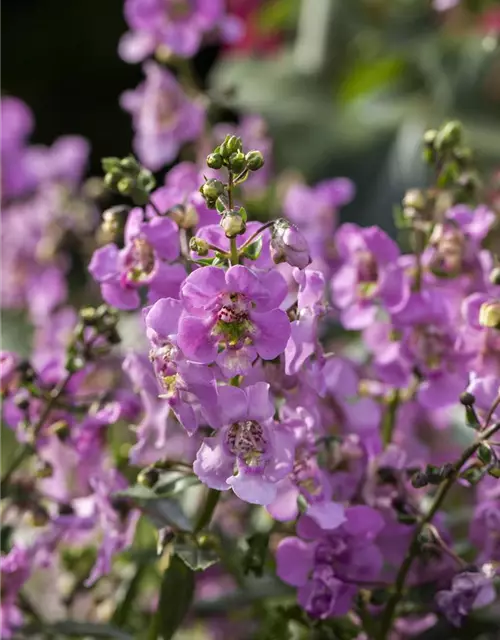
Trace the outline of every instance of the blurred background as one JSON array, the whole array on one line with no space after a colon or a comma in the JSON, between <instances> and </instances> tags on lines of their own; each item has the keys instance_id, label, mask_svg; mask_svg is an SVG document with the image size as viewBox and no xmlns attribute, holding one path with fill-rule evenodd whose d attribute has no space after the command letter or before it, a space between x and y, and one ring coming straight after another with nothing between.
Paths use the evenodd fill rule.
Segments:
<instances>
[{"instance_id":1,"label":"blurred background","mask_svg":"<svg viewBox=\"0 0 500 640\"><path fill-rule=\"evenodd\" d=\"M461 119L483 166L493 173L500 165L500 1L405 0L229 0L233 11L246 19L248 27L245 39L233 48L205 47L195 59L196 71L206 85L228 96L229 108L260 113L266 119L275 142L275 163L278 170L299 171L311 183L330 176L347 176L355 181L359 193L344 215L365 224L376 222L391 230L393 204L399 200L407 187L424 184L426 177L419 150L422 131L452 117ZM37 119L33 142L50 143L60 134L75 133L87 137L92 145L90 173L100 174L99 158L109 155L126 155L131 149L132 131L129 117L118 105L119 94L141 82L141 66L126 64L116 55L119 38L126 30L120 0L3 0L3 93L20 97L30 105Z\"/></svg>"}]
</instances>

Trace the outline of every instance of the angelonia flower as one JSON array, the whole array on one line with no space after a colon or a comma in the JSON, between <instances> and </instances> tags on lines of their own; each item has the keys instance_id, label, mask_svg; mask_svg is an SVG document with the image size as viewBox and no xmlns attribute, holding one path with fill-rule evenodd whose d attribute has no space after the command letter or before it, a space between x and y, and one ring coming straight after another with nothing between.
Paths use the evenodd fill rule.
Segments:
<instances>
[{"instance_id":1,"label":"angelonia flower","mask_svg":"<svg viewBox=\"0 0 500 640\"><path fill-rule=\"evenodd\" d=\"M242 25L236 18L227 15L224 0L126 0L124 6L125 18L131 30L122 37L119 47L120 56L127 62L139 62L159 49L164 50L181 57L192 57L199 49L205 36L217 31L225 40L232 41L237 40L242 31Z\"/></svg>"},{"instance_id":2,"label":"angelonia flower","mask_svg":"<svg viewBox=\"0 0 500 640\"><path fill-rule=\"evenodd\" d=\"M406 193L396 219L412 249L406 252L380 227L338 222L339 210L354 198L354 185L346 178L328 179L314 186L293 183L283 197L272 186L271 142L258 116L241 115L237 125L210 127L203 92L184 87L182 77L148 59L144 84L122 96L122 106L132 113L137 157L105 157L100 188L113 194L99 229L79 188L86 146L74 139L61 139L47 150L28 146L33 117L21 102L9 98L3 111L2 162L10 165L5 175L3 306L28 312L32 333L22 355L6 348L0 356L3 422L17 448L2 471L2 636L19 637L49 623L43 592L36 601L32 594L41 575L54 575L59 618L90 636L149 632L156 637L163 623L173 634L184 621L190 631L200 625L214 637L287 637L291 618L303 636L404 640L442 623L456 626L495 601L500 547L500 371L500 273L489 243L499 213L481 203L460 124L452 121L424 135L424 155L437 177L436 187ZM217 32L229 30L224 5L215 1L127 0L124 11L131 30L120 45L127 60L156 55L161 62L192 55ZM64 241L82 236L92 286L74 291L71 255ZM181 151L189 155L162 176L152 174L175 160ZM267 196L280 213L270 216ZM71 304L77 297L85 302L78 311ZM258 617L251 608L259 597ZM420 595L435 592L434 602ZM456 503L445 498L456 490Z\"/></svg>"}]
</instances>

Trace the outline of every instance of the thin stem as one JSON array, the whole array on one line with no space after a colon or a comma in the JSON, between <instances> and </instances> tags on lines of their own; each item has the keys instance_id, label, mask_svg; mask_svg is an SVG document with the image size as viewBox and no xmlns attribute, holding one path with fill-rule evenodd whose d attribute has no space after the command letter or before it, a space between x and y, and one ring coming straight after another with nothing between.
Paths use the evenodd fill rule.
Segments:
<instances>
[{"instance_id":1,"label":"thin stem","mask_svg":"<svg viewBox=\"0 0 500 640\"><path fill-rule=\"evenodd\" d=\"M441 484L427 513L420 521L416 527L406 556L398 572L395 582L394 591L382 615L379 640L386 640L391 629L396 608L402 596L406 580L414 561L418 554L420 546L419 540L424 527L431 522L444 501L464 464L474 455L481 444L500 430L500 423L497 423L482 433L476 442L469 446L454 465L453 473Z\"/></svg>"},{"instance_id":2,"label":"thin stem","mask_svg":"<svg viewBox=\"0 0 500 640\"><path fill-rule=\"evenodd\" d=\"M268 228L273 226L275 223L275 219L264 224L250 236L250 237L242 246L239 251L241 255L245 249L262 233Z\"/></svg>"},{"instance_id":3,"label":"thin stem","mask_svg":"<svg viewBox=\"0 0 500 640\"><path fill-rule=\"evenodd\" d=\"M228 206L230 211L232 211L234 207L233 196L233 190L234 184L233 177L233 173L230 168L228 171L228 184L227 188L228 196ZM239 264L239 254L235 236L234 238L230 238L230 261L233 266Z\"/></svg>"},{"instance_id":4,"label":"thin stem","mask_svg":"<svg viewBox=\"0 0 500 640\"><path fill-rule=\"evenodd\" d=\"M221 495L220 491L213 489L209 489L208 491L202 511L196 523L195 528L195 533L196 533L204 529L210 522L219 500Z\"/></svg>"},{"instance_id":5,"label":"thin stem","mask_svg":"<svg viewBox=\"0 0 500 640\"><path fill-rule=\"evenodd\" d=\"M64 391L73 374L72 372L68 371L63 379L56 388L52 390L50 397L43 411L33 429L33 441L35 442L38 434L56 402ZM4 475L1 480L1 490L4 494L5 488L13 474L24 461L26 459L34 452L34 448L30 445L26 445L12 463Z\"/></svg>"},{"instance_id":6,"label":"thin stem","mask_svg":"<svg viewBox=\"0 0 500 640\"><path fill-rule=\"evenodd\" d=\"M391 443L395 426L396 426L396 421L398 409L400 402L400 394L398 390L393 392L393 393L388 402L386 412L384 416L382 427L382 441L385 448Z\"/></svg>"}]
</instances>

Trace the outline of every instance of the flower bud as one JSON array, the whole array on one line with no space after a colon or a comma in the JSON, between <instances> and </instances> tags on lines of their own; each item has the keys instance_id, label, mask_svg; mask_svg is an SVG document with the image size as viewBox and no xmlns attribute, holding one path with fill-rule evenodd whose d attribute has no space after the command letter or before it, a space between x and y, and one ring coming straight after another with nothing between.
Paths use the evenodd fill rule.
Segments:
<instances>
[{"instance_id":1,"label":"flower bud","mask_svg":"<svg viewBox=\"0 0 500 640\"><path fill-rule=\"evenodd\" d=\"M120 194L127 196L131 194L134 188L134 180L130 178L126 177L122 178L118 181L117 188Z\"/></svg>"},{"instance_id":2,"label":"flower bud","mask_svg":"<svg viewBox=\"0 0 500 640\"><path fill-rule=\"evenodd\" d=\"M407 191L403 199L402 203L404 208L409 208L417 210L421 210L425 208L426 204L426 199L424 195L421 190L417 189L412 189Z\"/></svg>"},{"instance_id":3,"label":"flower bud","mask_svg":"<svg viewBox=\"0 0 500 640\"><path fill-rule=\"evenodd\" d=\"M202 186L200 190L203 196L208 200L216 200L224 191L224 184L220 180L214 179L208 179Z\"/></svg>"},{"instance_id":4,"label":"flower bud","mask_svg":"<svg viewBox=\"0 0 500 640\"><path fill-rule=\"evenodd\" d=\"M242 143L241 138L233 135L227 135L224 141L220 146L219 150L221 155L224 159L228 159L233 154L242 151Z\"/></svg>"},{"instance_id":5,"label":"flower bud","mask_svg":"<svg viewBox=\"0 0 500 640\"><path fill-rule=\"evenodd\" d=\"M215 170L220 169L223 165L223 158L221 154L219 153L212 153L207 156L206 162L208 167Z\"/></svg>"},{"instance_id":6,"label":"flower bud","mask_svg":"<svg viewBox=\"0 0 500 640\"><path fill-rule=\"evenodd\" d=\"M234 211L230 211L225 214L221 220L220 225L223 229L227 238L233 238L239 235L244 233L246 229L246 224L244 220L239 213Z\"/></svg>"},{"instance_id":7,"label":"flower bud","mask_svg":"<svg viewBox=\"0 0 500 640\"><path fill-rule=\"evenodd\" d=\"M475 398L473 394L469 392L465 391L467 392L463 392L460 396L460 401L462 405L467 406L472 406L475 402Z\"/></svg>"},{"instance_id":8,"label":"flower bud","mask_svg":"<svg viewBox=\"0 0 500 640\"><path fill-rule=\"evenodd\" d=\"M119 164L120 168L127 172L134 174L140 172L141 166L136 159L132 156L128 156L122 159L121 159Z\"/></svg>"},{"instance_id":9,"label":"flower bud","mask_svg":"<svg viewBox=\"0 0 500 640\"><path fill-rule=\"evenodd\" d=\"M104 183L106 187L112 190L116 190L119 182L121 178L121 171L114 170L107 173L104 178Z\"/></svg>"},{"instance_id":10,"label":"flower bud","mask_svg":"<svg viewBox=\"0 0 500 640\"><path fill-rule=\"evenodd\" d=\"M270 246L271 256L275 264L286 262L292 266L303 269L309 265L311 261L308 244L301 232L296 227L284 219L278 219L275 223L272 229L272 236Z\"/></svg>"},{"instance_id":11,"label":"flower bud","mask_svg":"<svg viewBox=\"0 0 500 640\"><path fill-rule=\"evenodd\" d=\"M480 308L479 315L479 324L485 328L489 328L500 329L500 301L490 301L482 304Z\"/></svg>"},{"instance_id":12,"label":"flower bud","mask_svg":"<svg viewBox=\"0 0 500 640\"><path fill-rule=\"evenodd\" d=\"M495 267L491 272L489 276L489 279L492 285L500 286L500 267Z\"/></svg>"},{"instance_id":13,"label":"flower bud","mask_svg":"<svg viewBox=\"0 0 500 640\"><path fill-rule=\"evenodd\" d=\"M192 205L177 205L169 210L168 213L169 217L182 229L191 229L199 224L199 216L196 208Z\"/></svg>"},{"instance_id":14,"label":"flower bud","mask_svg":"<svg viewBox=\"0 0 500 640\"><path fill-rule=\"evenodd\" d=\"M437 151L442 151L447 149L451 149L461 143L463 133L463 129L461 123L457 121L449 121L438 132L435 139L435 147Z\"/></svg>"},{"instance_id":15,"label":"flower bud","mask_svg":"<svg viewBox=\"0 0 500 640\"><path fill-rule=\"evenodd\" d=\"M103 222L101 227L106 234L114 235L119 229L122 217L128 212L129 209L130 208L122 205L118 205L109 208L104 211L102 215Z\"/></svg>"},{"instance_id":16,"label":"flower bud","mask_svg":"<svg viewBox=\"0 0 500 640\"><path fill-rule=\"evenodd\" d=\"M80 318L84 324L90 326L94 325L98 321L98 317L97 310L93 307L87 306L89 307L82 307L79 312Z\"/></svg>"},{"instance_id":17,"label":"flower bud","mask_svg":"<svg viewBox=\"0 0 500 640\"><path fill-rule=\"evenodd\" d=\"M251 150L245 156L248 169L252 171L256 171L263 167L264 163L264 156L260 151L256 150Z\"/></svg>"},{"instance_id":18,"label":"flower bud","mask_svg":"<svg viewBox=\"0 0 500 640\"><path fill-rule=\"evenodd\" d=\"M246 167L246 159L244 154L240 151L231 155L229 159L229 163L230 167L234 172L238 174L242 172Z\"/></svg>"},{"instance_id":19,"label":"flower bud","mask_svg":"<svg viewBox=\"0 0 500 640\"><path fill-rule=\"evenodd\" d=\"M411 479L411 483L414 488L422 488L428 485L428 481L425 473L421 471L417 471L412 477Z\"/></svg>"},{"instance_id":20,"label":"flower bud","mask_svg":"<svg viewBox=\"0 0 500 640\"><path fill-rule=\"evenodd\" d=\"M432 129L425 131L423 138L424 145L431 147L434 145L436 138L437 134L437 130Z\"/></svg>"},{"instance_id":21,"label":"flower bud","mask_svg":"<svg viewBox=\"0 0 500 640\"><path fill-rule=\"evenodd\" d=\"M209 247L207 242L203 239L196 237L192 237L189 243L189 248L200 256L202 257L207 255L209 251Z\"/></svg>"}]
</instances>

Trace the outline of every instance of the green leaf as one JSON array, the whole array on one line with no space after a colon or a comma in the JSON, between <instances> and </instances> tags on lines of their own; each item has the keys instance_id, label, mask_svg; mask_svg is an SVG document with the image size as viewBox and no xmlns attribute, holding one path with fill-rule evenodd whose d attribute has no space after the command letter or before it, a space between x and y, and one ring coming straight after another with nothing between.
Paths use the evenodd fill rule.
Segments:
<instances>
[{"instance_id":1,"label":"green leaf","mask_svg":"<svg viewBox=\"0 0 500 640\"><path fill-rule=\"evenodd\" d=\"M340 88L340 99L345 103L352 101L364 95L381 89L393 82L402 76L405 69L404 61L397 57L391 56L376 60L358 61L353 67Z\"/></svg>"},{"instance_id":2,"label":"green leaf","mask_svg":"<svg viewBox=\"0 0 500 640\"><path fill-rule=\"evenodd\" d=\"M215 549L205 549L199 547L195 540L187 540L182 543L175 544L174 549L174 553L193 571L202 571L217 563L220 559L218 554Z\"/></svg>"},{"instance_id":3,"label":"green leaf","mask_svg":"<svg viewBox=\"0 0 500 640\"><path fill-rule=\"evenodd\" d=\"M148 640L170 640L182 623L192 603L195 586L194 574L181 559L174 555L171 559L168 569L164 573L157 610L148 632Z\"/></svg>"},{"instance_id":4,"label":"green leaf","mask_svg":"<svg viewBox=\"0 0 500 640\"><path fill-rule=\"evenodd\" d=\"M263 245L262 234L258 239L247 247L244 252L245 257L251 260L257 260L261 253Z\"/></svg>"},{"instance_id":5,"label":"green leaf","mask_svg":"<svg viewBox=\"0 0 500 640\"><path fill-rule=\"evenodd\" d=\"M154 524L160 529L169 526L182 531L192 531L193 525L184 513L181 507L177 501L170 498L157 495L153 489L140 485L139 484L114 494L120 497L126 497L131 499L143 513L147 515Z\"/></svg>"},{"instance_id":6,"label":"green leaf","mask_svg":"<svg viewBox=\"0 0 500 640\"><path fill-rule=\"evenodd\" d=\"M216 208L219 214L223 214L226 210L226 207L224 203L219 196L216 201Z\"/></svg>"},{"instance_id":7,"label":"green leaf","mask_svg":"<svg viewBox=\"0 0 500 640\"><path fill-rule=\"evenodd\" d=\"M191 487L200 484L200 480L196 475L192 474L187 475L183 473L172 472L161 473L159 480L154 487L154 493L160 497L170 497L182 492Z\"/></svg>"}]
</instances>

